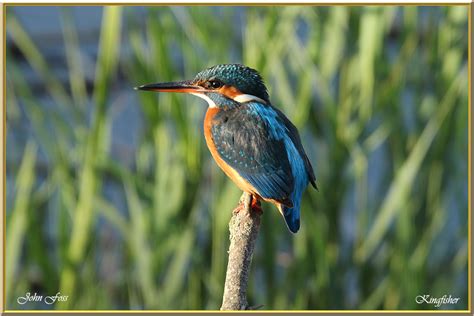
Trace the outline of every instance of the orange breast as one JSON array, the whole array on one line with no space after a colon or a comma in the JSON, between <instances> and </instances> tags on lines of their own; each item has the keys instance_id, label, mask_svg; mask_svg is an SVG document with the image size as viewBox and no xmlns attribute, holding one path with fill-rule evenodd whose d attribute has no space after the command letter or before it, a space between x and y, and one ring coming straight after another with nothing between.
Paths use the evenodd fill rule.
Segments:
<instances>
[{"instance_id":1,"label":"orange breast","mask_svg":"<svg viewBox=\"0 0 474 316\"><path fill-rule=\"evenodd\" d=\"M238 172L227 164L220 156L217 150L211 135L212 121L214 115L221 111L217 108L208 108L204 121L204 132L206 143L213 157L217 164L232 181L242 190L249 193L259 197L259 195L254 187L238 174Z\"/></svg>"}]
</instances>

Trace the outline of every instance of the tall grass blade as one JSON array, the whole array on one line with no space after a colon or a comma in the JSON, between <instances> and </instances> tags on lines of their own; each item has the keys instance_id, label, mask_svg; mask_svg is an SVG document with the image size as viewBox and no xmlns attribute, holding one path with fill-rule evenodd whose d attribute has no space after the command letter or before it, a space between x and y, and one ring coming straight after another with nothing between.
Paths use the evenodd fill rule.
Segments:
<instances>
[{"instance_id":1,"label":"tall grass blade","mask_svg":"<svg viewBox=\"0 0 474 316\"><path fill-rule=\"evenodd\" d=\"M15 281L22 266L20 258L23 247L23 243L28 234L28 214L31 207L31 197L36 178L35 173L35 168L37 148L34 143L30 142L26 145L23 157L16 179L16 189L15 200L12 211L8 216L6 236L6 260L5 264L6 268L5 274L6 278L5 282L6 298L7 304L12 296L12 291Z\"/></svg>"}]
</instances>

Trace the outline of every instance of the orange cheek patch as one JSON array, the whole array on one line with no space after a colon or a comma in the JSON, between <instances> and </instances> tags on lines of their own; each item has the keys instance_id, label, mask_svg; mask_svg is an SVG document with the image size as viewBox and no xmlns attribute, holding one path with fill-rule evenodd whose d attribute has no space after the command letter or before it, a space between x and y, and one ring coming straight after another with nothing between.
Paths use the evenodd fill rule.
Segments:
<instances>
[{"instance_id":1,"label":"orange cheek patch","mask_svg":"<svg viewBox=\"0 0 474 316\"><path fill-rule=\"evenodd\" d=\"M242 92L236 88L232 86L225 85L217 90L220 93L224 95L229 98L233 99L237 96L242 94Z\"/></svg>"}]
</instances>

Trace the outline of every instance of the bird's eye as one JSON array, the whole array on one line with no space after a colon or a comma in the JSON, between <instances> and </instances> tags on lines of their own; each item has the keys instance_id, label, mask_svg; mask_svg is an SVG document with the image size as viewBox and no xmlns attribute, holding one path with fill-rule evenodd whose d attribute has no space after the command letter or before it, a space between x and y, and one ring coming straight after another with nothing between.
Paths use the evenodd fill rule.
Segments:
<instances>
[{"instance_id":1,"label":"bird's eye","mask_svg":"<svg viewBox=\"0 0 474 316\"><path fill-rule=\"evenodd\" d=\"M221 81L214 79L215 80L210 80L207 82L206 83L206 88L211 89L215 89L219 88L223 86L223 83Z\"/></svg>"}]
</instances>

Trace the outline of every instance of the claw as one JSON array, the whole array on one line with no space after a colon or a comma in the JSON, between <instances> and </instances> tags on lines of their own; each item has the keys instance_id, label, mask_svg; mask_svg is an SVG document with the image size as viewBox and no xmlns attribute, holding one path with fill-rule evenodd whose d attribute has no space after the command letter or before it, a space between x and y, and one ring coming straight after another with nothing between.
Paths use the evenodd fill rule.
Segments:
<instances>
[{"instance_id":1,"label":"claw","mask_svg":"<svg viewBox=\"0 0 474 316\"><path fill-rule=\"evenodd\" d=\"M239 203L237 207L232 211L234 215L238 214L240 211L244 209L244 205L243 203Z\"/></svg>"},{"instance_id":2,"label":"claw","mask_svg":"<svg viewBox=\"0 0 474 316\"><path fill-rule=\"evenodd\" d=\"M247 203L250 203L250 211L253 212L257 213L257 214L262 216L263 212L260 201L254 195L250 196L250 201L246 199L245 193L240 199L239 202L238 206L233 210L233 215L237 214L241 211L246 208Z\"/></svg>"}]
</instances>

